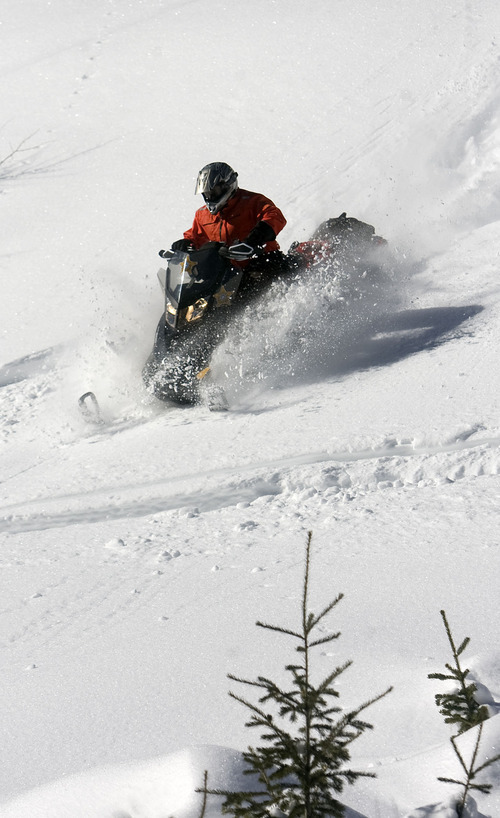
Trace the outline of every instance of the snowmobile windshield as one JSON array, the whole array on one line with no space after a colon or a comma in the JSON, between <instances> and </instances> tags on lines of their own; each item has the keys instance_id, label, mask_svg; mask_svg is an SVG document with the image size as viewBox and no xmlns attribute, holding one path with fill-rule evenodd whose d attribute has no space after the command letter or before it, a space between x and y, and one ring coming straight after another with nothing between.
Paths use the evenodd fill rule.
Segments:
<instances>
[{"instance_id":1,"label":"snowmobile windshield","mask_svg":"<svg viewBox=\"0 0 500 818\"><path fill-rule=\"evenodd\" d=\"M197 284L203 284L203 277L198 278L198 266L192 262L187 254L182 254L181 260L171 260L168 265L166 279L166 290L172 300L179 304L181 300L181 293L192 288Z\"/></svg>"},{"instance_id":2,"label":"snowmobile windshield","mask_svg":"<svg viewBox=\"0 0 500 818\"><path fill-rule=\"evenodd\" d=\"M195 325L213 305L215 309L229 305L236 293L243 273L234 269L225 257L219 254L219 243L209 243L203 248L188 254L181 251L173 253L168 262L165 284L165 319L168 326L175 331L189 325Z\"/></svg>"},{"instance_id":3,"label":"snowmobile windshield","mask_svg":"<svg viewBox=\"0 0 500 818\"><path fill-rule=\"evenodd\" d=\"M175 253L169 260L166 273L166 294L168 298L180 307L184 307L200 297L212 293L214 283L222 278L223 273L227 266L227 261L221 257L218 251L219 246L215 243L210 243L204 248L187 254L183 252Z\"/></svg>"}]
</instances>

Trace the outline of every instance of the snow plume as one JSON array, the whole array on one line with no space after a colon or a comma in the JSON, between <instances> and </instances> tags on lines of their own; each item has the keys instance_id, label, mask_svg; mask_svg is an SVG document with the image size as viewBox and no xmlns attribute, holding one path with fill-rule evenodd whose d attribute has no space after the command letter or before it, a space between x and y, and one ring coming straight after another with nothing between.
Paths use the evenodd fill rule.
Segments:
<instances>
[{"instance_id":1,"label":"snow plume","mask_svg":"<svg viewBox=\"0 0 500 818\"><path fill-rule=\"evenodd\" d=\"M293 279L276 281L266 293L247 307L240 322L236 321L213 357L212 366L214 378L224 385L227 395L233 397L264 388L282 388L292 383L313 383L326 377L340 377L359 368L358 352L374 331L377 320L383 315L394 312L404 299L404 289L394 269L394 263L382 249L376 262L367 258L364 262L346 257L328 263L321 260L310 270L296 274Z\"/></svg>"},{"instance_id":2,"label":"snow plume","mask_svg":"<svg viewBox=\"0 0 500 818\"><path fill-rule=\"evenodd\" d=\"M80 271L78 308L72 328L74 336L64 355L66 392L70 402L87 390L96 391L107 415L126 412L132 402L136 407L144 398L140 373L149 352L156 322L162 309L162 298L154 276L150 277L145 287L142 280L136 281L129 272L121 272L118 278L115 270L98 269L94 271Z\"/></svg>"}]
</instances>

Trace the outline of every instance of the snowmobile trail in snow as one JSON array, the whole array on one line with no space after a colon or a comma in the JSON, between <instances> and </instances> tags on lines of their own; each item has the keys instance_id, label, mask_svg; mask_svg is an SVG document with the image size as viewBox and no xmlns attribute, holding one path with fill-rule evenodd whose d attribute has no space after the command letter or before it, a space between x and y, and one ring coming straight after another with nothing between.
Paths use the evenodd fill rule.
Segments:
<instances>
[{"instance_id":1,"label":"snowmobile trail in snow","mask_svg":"<svg viewBox=\"0 0 500 818\"><path fill-rule=\"evenodd\" d=\"M115 504L101 505L96 503L95 507L77 508L54 514L36 514L32 516L11 518L12 527L4 529L14 533L64 527L72 525L133 517L139 517L186 507L196 507L201 513L244 502L249 503L259 497L279 493L279 488L258 479L241 485L223 487L219 490L200 492L183 495L174 495L170 499L162 497L151 497L142 501L133 499ZM53 498L63 502L68 498ZM9 524L8 518L4 518L4 523ZM0 519L0 532L3 523Z\"/></svg>"},{"instance_id":2,"label":"snowmobile trail in snow","mask_svg":"<svg viewBox=\"0 0 500 818\"><path fill-rule=\"evenodd\" d=\"M0 520L0 532L18 533L145 516L186 508L196 508L198 514L246 503L250 504L259 498L299 492L311 485L310 466L322 466L319 478L320 491L327 491L332 499L347 492L351 498L357 493L389 488L408 488L454 482L459 479L500 473L500 437L475 437L484 428L479 423L452 436L448 442L433 446L420 446L387 438L382 447L370 450L334 453L319 452L295 456L272 462L263 462L246 467L244 477L241 469L218 469L195 475L185 475L157 482L123 486L112 486L86 493L52 496L4 507L4 515ZM191 487L201 480L200 487L184 492L178 491L168 494L168 488L186 483Z\"/></svg>"}]
</instances>

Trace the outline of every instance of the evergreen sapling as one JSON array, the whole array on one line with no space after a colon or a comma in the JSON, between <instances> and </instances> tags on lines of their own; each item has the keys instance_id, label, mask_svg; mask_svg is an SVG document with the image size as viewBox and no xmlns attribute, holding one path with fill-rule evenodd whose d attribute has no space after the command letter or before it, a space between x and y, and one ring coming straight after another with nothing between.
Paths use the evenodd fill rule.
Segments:
<instances>
[{"instance_id":1,"label":"evergreen sapling","mask_svg":"<svg viewBox=\"0 0 500 818\"><path fill-rule=\"evenodd\" d=\"M457 648L455 644L445 612L440 610L454 659L455 665L445 664L448 673L436 673L428 674L428 678L454 682L455 686L450 692L435 695L436 703L446 723L458 726L457 734L450 739L456 756L464 773L464 779L460 780L444 777L437 777L440 782L461 786L463 792L457 801L456 809L458 818L466 818L469 814L467 806L469 793L474 790L488 795L493 785L477 783L478 774L494 763L500 761L500 754L488 758L484 763L477 765L477 761L484 723L489 716L488 708L478 703L475 697L477 690L475 683L466 681L470 672L469 668L461 669L460 658L471 640L467 636ZM470 763L466 763L461 753L456 740L459 735L474 727L479 727Z\"/></svg>"},{"instance_id":2,"label":"evergreen sapling","mask_svg":"<svg viewBox=\"0 0 500 818\"><path fill-rule=\"evenodd\" d=\"M254 681L228 675L234 681L258 690L261 694L257 705L230 691L230 696L245 706L251 715L245 726L261 728L261 745L249 747L243 755L246 762L246 773L258 781L258 789L245 791L207 790L209 794L224 796L223 811L239 818L268 818L272 816L294 818L342 818L345 810L334 794L342 792L345 784L353 784L360 776L375 777L373 773L355 771L346 766L350 759L350 745L366 730L373 726L359 717L364 710L390 692L391 688L352 710L344 711L337 703L339 692L333 687L337 679L353 662L348 661L337 667L319 684L313 684L311 673L311 654L313 649L337 639L341 633L315 637L313 633L344 596L339 595L318 614L308 612L311 539L311 532L307 538L300 628L293 629L257 622L258 627L292 638L296 643L297 661L285 668L291 678L286 689L266 677L259 676Z\"/></svg>"},{"instance_id":3,"label":"evergreen sapling","mask_svg":"<svg viewBox=\"0 0 500 818\"><path fill-rule=\"evenodd\" d=\"M494 756L489 758L483 763L478 766L476 766L479 749L484 723L480 722L475 745L469 766L467 765L457 745L456 737L451 737L451 742L456 755L465 774L465 778L462 781L445 777L437 777L440 782L462 786L462 794L456 806L458 818L464 818L468 815L467 808L468 793L472 790L488 795L492 789L492 785L488 783L484 784L476 783L476 779L478 774L494 763L500 761L500 753Z\"/></svg>"},{"instance_id":4,"label":"evergreen sapling","mask_svg":"<svg viewBox=\"0 0 500 818\"><path fill-rule=\"evenodd\" d=\"M460 662L460 657L470 642L470 638L466 637L458 647L455 644L447 618L444 610L440 610L454 659L455 665L445 664L448 673L434 673L428 674L428 678L455 682L455 688L448 693L436 694L435 701L446 723L458 726L458 735L479 724L489 717L488 709L483 705L478 704L474 695L477 690L475 683L467 681L469 668L462 669Z\"/></svg>"}]
</instances>

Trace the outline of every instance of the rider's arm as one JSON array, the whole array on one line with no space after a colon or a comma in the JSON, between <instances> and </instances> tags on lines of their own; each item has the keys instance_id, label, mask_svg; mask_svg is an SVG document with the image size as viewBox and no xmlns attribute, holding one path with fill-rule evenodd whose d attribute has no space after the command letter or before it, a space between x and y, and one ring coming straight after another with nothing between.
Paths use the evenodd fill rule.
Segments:
<instances>
[{"instance_id":1,"label":"rider's arm","mask_svg":"<svg viewBox=\"0 0 500 818\"><path fill-rule=\"evenodd\" d=\"M210 240L199 221L196 212L193 222L192 227L184 232L184 238L194 245L197 249Z\"/></svg>"},{"instance_id":2,"label":"rider's arm","mask_svg":"<svg viewBox=\"0 0 500 818\"><path fill-rule=\"evenodd\" d=\"M267 241L273 240L286 225L286 220L280 209L269 199L261 194L256 194L257 214L257 228L260 221L274 230L274 235L273 239L267 239Z\"/></svg>"}]
</instances>

